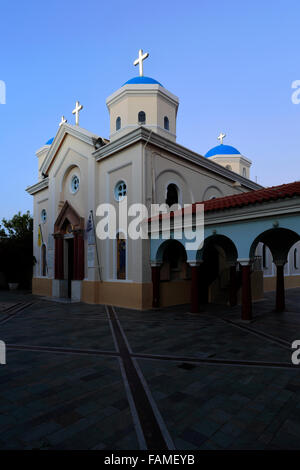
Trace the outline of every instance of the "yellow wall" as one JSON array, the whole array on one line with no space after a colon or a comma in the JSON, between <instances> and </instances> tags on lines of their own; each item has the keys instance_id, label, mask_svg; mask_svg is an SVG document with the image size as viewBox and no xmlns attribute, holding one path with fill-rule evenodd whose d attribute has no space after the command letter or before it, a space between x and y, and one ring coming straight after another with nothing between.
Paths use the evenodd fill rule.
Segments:
<instances>
[{"instance_id":1,"label":"yellow wall","mask_svg":"<svg viewBox=\"0 0 300 470\"><path fill-rule=\"evenodd\" d=\"M191 295L191 281L187 280L180 280L182 281L160 282L160 306L163 307L190 303Z\"/></svg>"},{"instance_id":2,"label":"yellow wall","mask_svg":"<svg viewBox=\"0 0 300 470\"><path fill-rule=\"evenodd\" d=\"M285 276L285 287L286 289L300 287L300 276L296 275L298 276ZM265 277L264 280L264 290L265 292L274 291L276 290L276 278L277 277L274 276L270 277Z\"/></svg>"},{"instance_id":3,"label":"yellow wall","mask_svg":"<svg viewBox=\"0 0 300 470\"><path fill-rule=\"evenodd\" d=\"M103 282L83 281L82 288L82 301L89 303L113 305L142 310L152 308L152 283L145 283ZM170 282L160 282L160 307L190 303L190 281L174 281Z\"/></svg>"},{"instance_id":4,"label":"yellow wall","mask_svg":"<svg viewBox=\"0 0 300 470\"><path fill-rule=\"evenodd\" d=\"M52 296L52 279L44 278L33 278L32 281L32 293L36 295L51 296Z\"/></svg>"},{"instance_id":5,"label":"yellow wall","mask_svg":"<svg viewBox=\"0 0 300 470\"><path fill-rule=\"evenodd\" d=\"M126 282L103 282L83 281L82 286L82 302L112 305L136 309L147 309L152 307L152 283L143 283L145 284Z\"/></svg>"}]
</instances>

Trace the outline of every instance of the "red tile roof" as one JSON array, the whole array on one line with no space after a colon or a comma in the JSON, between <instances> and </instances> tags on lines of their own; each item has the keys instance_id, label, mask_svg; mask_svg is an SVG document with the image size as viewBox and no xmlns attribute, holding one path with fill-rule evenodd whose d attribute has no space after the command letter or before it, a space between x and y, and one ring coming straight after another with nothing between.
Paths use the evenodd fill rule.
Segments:
<instances>
[{"instance_id":1,"label":"red tile roof","mask_svg":"<svg viewBox=\"0 0 300 470\"><path fill-rule=\"evenodd\" d=\"M185 209L184 208L171 214L161 214L155 217L150 218L149 220L160 219L171 216L171 219L177 216L183 211L195 213L195 211L197 204L204 204L204 212L209 212L241 207L254 204L258 204L274 200L273 201L281 199L290 198L294 196L300 196L300 181L291 183L275 186L233 195L213 199L194 203Z\"/></svg>"},{"instance_id":2,"label":"red tile roof","mask_svg":"<svg viewBox=\"0 0 300 470\"><path fill-rule=\"evenodd\" d=\"M203 201L204 205L204 212L216 211L221 210L245 206L252 204L258 204L274 200L289 198L296 196L300 196L300 181L292 183L255 190L239 194Z\"/></svg>"}]
</instances>

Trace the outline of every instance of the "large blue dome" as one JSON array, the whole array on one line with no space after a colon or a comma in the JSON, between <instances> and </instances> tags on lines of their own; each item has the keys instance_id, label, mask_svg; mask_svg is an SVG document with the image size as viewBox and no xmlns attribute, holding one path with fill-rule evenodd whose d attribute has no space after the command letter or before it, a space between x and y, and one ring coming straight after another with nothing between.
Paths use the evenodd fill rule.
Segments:
<instances>
[{"instance_id":1,"label":"large blue dome","mask_svg":"<svg viewBox=\"0 0 300 470\"><path fill-rule=\"evenodd\" d=\"M237 149L233 147L228 145L221 144L209 150L205 155L206 158L213 157L211 156L218 155L240 155L240 153Z\"/></svg>"},{"instance_id":2,"label":"large blue dome","mask_svg":"<svg viewBox=\"0 0 300 470\"><path fill-rule=\"evenodd\" d=\"M135 77L129 80L121 86L123 86L129 84L157 84L161 86L164 86L156 80L150 77L142 76L137 76L139 77Z\"/></svg>"}]
</instances>

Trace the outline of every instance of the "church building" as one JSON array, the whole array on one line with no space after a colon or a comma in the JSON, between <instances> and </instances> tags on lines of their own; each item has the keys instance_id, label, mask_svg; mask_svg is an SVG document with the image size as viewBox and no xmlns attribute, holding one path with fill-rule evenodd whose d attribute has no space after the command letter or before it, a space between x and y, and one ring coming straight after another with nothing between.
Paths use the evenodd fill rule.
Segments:
<instances>
[{"instance_id":1,"label":"church building","mask_svg":"<svg viewBox=\"0 0 300 470\"><path fill-rule=\"evenodd\" d=\"M252 300L261 299L265 290L282 289L282 282L288 287L300 286L300 237L299 232L300 202L300 187L286 185L282 190L266 189L251 180L251 160L234 147L223 143L226 134L221 133L218 138L220 142L203 156L179 144L176 131L179 99L161 83L143 74L143 61L149 56L140 49L138 59L133 63L139 67L139 75L127 81L106 99L110 123L109 140L79 126L79 114L83 107L78 101L74 110L75 124L70 124L63 116L54 139L49 140L36 152L38 163L38 181L26 189L34 198L34 255L36 260L32 284L33 294L84 302L115 305L142 310L157 307L191 303L193 311L198 311L200 303L243 304L245 319L249 318L249 288ZM171 234L170 239L132 239L127 236L127 224L118 218L113 236L106 239L98 239L96 231L100 206L111 204L117 213L125 198L128 208L135 204L143 204L151 214L152 204L180 205L194 205L204 201L206 239L203 248L194 256L186 251L184 243ZM278 259L273 237L289 248L281 257L282 273L278 287ZM251 232L253 227L253 237L248 249L239 245Z\"/></svg>"}]
</instances>

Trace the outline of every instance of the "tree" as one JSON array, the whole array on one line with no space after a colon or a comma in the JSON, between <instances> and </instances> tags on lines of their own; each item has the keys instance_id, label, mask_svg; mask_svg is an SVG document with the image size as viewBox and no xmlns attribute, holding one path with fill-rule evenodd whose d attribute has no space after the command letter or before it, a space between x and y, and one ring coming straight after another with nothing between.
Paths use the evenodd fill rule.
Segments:
<instances>
[{"instance_id":1,"label":"tree","mask_svg":"<svg viewBox=\"0 0 300 470\"><path fill-rule=\"evenodd\" d=\"M12 219L8 220L3 217L2 222L3 227L0 226L0 230L6 234L9 238L16 239L23 239L28 237L32 237L33 227L33 220L31 216L29 211L28 211L22 215L20 211L14 215Z\"/></svg>"},{"instance_id":2,"label":"tree","mask_svg":"<svg viewBox=\"0 0 300 470\"><path fill-rule=\"evenodd\" d=\"M21 287L28 288L32 277L32 268L34 263L33 250L33 220L28 210L26 213L22 214L19 212L13 216L10 220L3 218L0 227L0 271L3 272L7 282L19 282Z\"/></svg>"}]
</instances>

